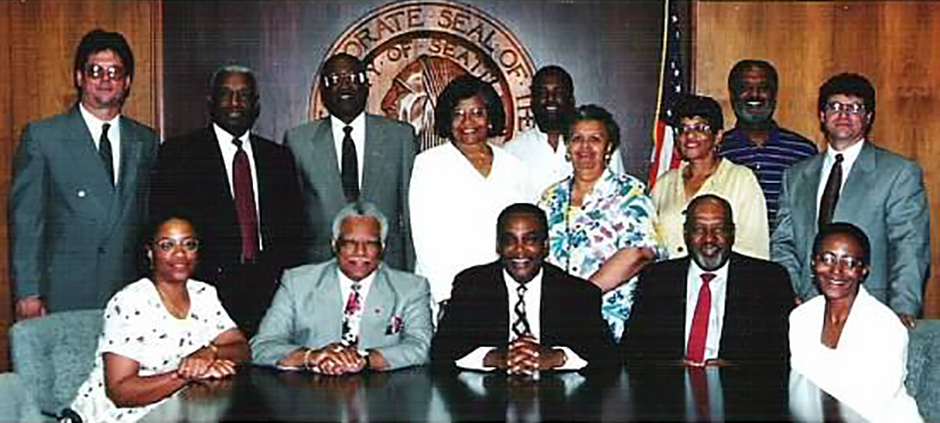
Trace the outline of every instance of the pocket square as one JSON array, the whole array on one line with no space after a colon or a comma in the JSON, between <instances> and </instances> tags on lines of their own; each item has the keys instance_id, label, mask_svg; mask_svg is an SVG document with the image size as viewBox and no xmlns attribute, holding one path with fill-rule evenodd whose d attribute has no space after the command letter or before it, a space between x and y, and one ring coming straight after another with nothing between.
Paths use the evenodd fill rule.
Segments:
<instances>
[{"instance_id":1,"label":"pocket square","mask_svg":"<svg viewBox=\"0 0 940 423\"><path fill-rule=\"evenodd\" d=\"M387 335L391 335L395 334L400 333L403 329L404 324L402 318L399 316L393 316L391 319L389 324L386 329L385 334Z\"/></svg>"}]
</instances>

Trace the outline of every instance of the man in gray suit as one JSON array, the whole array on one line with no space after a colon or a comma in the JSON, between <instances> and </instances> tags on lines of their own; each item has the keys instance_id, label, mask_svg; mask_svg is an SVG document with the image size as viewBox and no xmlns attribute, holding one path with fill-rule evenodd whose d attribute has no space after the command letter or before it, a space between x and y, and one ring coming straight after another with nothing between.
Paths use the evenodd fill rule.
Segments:
<instances>
[{"instance_id":1,"label":"man in gray suit","mask_svg":"<svg viewBox=\"0 0 940 423\"><path fill-rule=\"evenodd\" d=\"M785 172L777 226L771 239L771 258L788 269L798 301L804 301L820 294L811 276L812 243L820 225L831 222L849 222L864 230L871 240L871 272L865 284L869 292L896 312L906 326L912 327L921 310L924 284L930 262L929 241L929 211L921 170L914 162L875 146L867 138L875 118L875 90L868 80L858 74L840 74L828 80L820 89L818 108L821 128L827 140L827 151L798 163Z\"/></svg>"},{"instance_id":2,"label":"man in gray suit","mask_svg":"<svg viewBox=\"0 0 940 423\"><path fill-rule=\"evenodd\" d=\"M374 371L392 370L422 364L427 360L433 329L431 320L429 284L425 278L393 269L381 262L389 226L388 221L378 208L370 203L358 201L342 208L332 223L333 243L336 258L323 263L301 266L285 271L281 284L261 324L258 334L251 339L253 361L259 364L308 369L312 371L333 375L356 373L368 368Z\"/></svg>"},{"instance_id":3,"label":"man in gray suit","mask_svg":"<svg viewBox=\"0 0 940 423\"><path fill-rule=\"evenodd\" d=\"M85 35L77 49L73 74L79 97L77 104L66 113L28 124L19 143L13 164L13 179L9 204L12 259L11 276L14 283L17 319L37 317L52 312L76 309L103 308L113 292L138 277L140 251L139 232L146 217L151 168L156 156L158 143L151 129L121 114L122 107L129 92L134 74L134 56L122 34L97 29Z\"/></svg>"},{"instance_id":4,"label":"man in gray suit","mask_svg":"<svg viewBox=\"0 0 940 423\"><path fill-rule=\"evenodd\" d=\"M328 58L320 72L323 102L332 116L292 128L285 136L285 143L293 154L301 180L301 191L309 233L305 243L306 259L310 262L319 262L331 258L329 224L338 211L348 202L361 199L374 203L389 219L389 234L385 262L396 268L409 271L414 269L414 249L411 234L408 204L408 191L416 147L414 129L408 124L364 112L369 92L369 83L364 62L349 54L341 53Z\"/></svg>"}]
</instances>

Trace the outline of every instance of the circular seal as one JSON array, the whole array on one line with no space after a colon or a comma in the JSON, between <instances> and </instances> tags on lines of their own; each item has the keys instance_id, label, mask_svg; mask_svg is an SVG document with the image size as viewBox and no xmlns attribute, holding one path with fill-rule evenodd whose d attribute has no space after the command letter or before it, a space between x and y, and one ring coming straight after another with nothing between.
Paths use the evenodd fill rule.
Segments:
<instances>
[{"instance_id":1,"label":"circular seal","mask_svg":"<svg viewBox=\"0 0 940 423\"><path fill-rule=\"evenodd\" d=\"M324 59L343 51L367 62L371 88L366 108L368 112L411 123L415 128L422 151L446 141L434 135L434 107L437 97L451 80L463 74L471 74L491 84L501 97L506 114L506 132L504 138L493 141L499 144L512 138L517 133L534 126L530 99L529 88L535 69L531 57L513 33L492 17L470 5L441 1L408 1L384 6L374 10L354 23L333 43ZM319 77L314 79L310 97L309 118L318 119L328 115L322 102Z\"/></svg>"}]
</instances>

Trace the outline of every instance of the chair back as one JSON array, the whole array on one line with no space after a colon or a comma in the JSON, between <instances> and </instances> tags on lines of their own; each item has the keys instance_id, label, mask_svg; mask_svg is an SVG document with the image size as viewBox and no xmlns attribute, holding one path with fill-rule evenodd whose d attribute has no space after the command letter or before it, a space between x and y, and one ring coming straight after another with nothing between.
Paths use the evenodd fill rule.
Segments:
<instances>
[{"instance_id":1,"label":"chair back","mask_svg":"<svg viewBox=\"0 0 940 423\"><path fill-rule=\"evenodd\" d=\"M103 309L67 311L52 313L44 317L24 320L16 322L10 332L13 368L22 379L44 414L57 415L73 401L79 388L93 369L98 340L103 328Z\"/></svg>"},{"instance_id":2,"label":"chair back","mask_svg":"<svg viewBox=\"0 0 940 423\"><path fill-rule=\"evenodd\" d=\"M916 400L921 416L927 421L940 421L940 319L925 319L918 321L914 330L910 332L908 354L908 373L905 384L910 395Z\"/></svg>"},{"instance_id":3,"label":"chair back","mask_svg":"<svg viewBox=\"0 0 940 423\"><path fill-rule=\"evenodd\" d=\"M40 422L45 421L34 398L29 390L23 390L25 383L19 374L10 372L0 374L0 421L7 422Z\"/></svg>"}]
</instances>

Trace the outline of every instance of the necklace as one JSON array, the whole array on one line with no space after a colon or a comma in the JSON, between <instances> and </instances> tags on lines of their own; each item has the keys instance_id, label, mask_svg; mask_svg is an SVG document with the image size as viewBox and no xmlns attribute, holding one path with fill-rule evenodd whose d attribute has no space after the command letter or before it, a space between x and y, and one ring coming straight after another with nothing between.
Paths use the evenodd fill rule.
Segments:
<instances>
[{"instance_id":1,"label":"necklace","mask_svg":"<svg viewBox=\"0 0 940 423\"><path fill-rule=\"evenodd\" d=\"M183 310L177 307L167 298L163 292L159 287L155 285L157 291L161 301L164 307L170 315L177 319L183 320L186 319L189 310Z\"/></svg>"}]
</instances>

